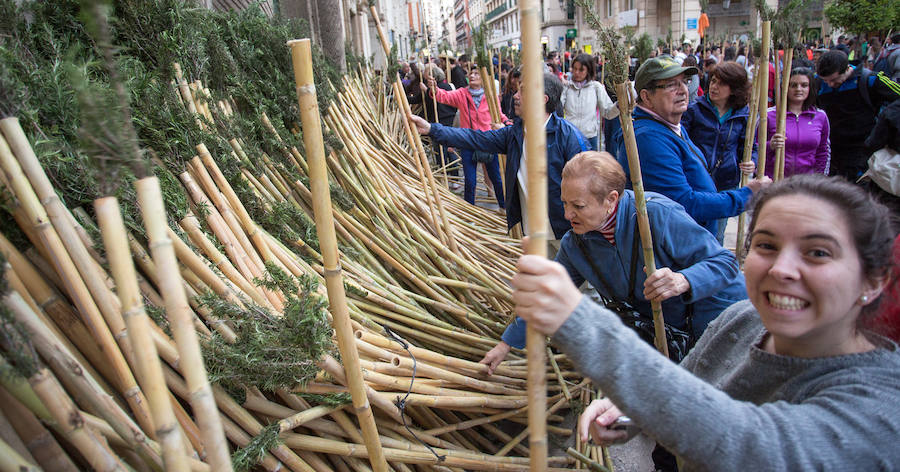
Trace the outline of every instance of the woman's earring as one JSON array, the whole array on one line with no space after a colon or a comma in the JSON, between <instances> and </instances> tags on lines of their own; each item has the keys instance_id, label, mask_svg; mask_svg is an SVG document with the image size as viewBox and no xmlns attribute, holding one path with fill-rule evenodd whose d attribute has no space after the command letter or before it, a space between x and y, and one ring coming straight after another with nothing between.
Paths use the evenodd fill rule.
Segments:
<instances>
[{"instance_id":1,"label":"woman's earring","mask_svg":"<svg viewBox=\"0 0 900 472\"><path fill-rule=\"evenodd\" d=\"M869 299L870 298L866 295L863 295L859 298L860 302L860 303L864 304L868 303Z\"/></svg>"}]
</instances>

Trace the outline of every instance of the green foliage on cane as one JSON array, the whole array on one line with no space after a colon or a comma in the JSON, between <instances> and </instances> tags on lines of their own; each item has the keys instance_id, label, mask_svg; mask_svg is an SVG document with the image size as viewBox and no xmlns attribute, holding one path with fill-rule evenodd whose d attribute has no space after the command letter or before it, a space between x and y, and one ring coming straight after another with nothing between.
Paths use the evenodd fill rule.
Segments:
<instances>
[{"instance_id":1,"label":"green foliage on cane","mask_svg":"<svg viewBox=\"0 0 900 472\"><path fill-rule=\"evenodd\" d=\"M88 31L98 32L92 15L81 15L79 0L38 1L0 0L0 116L18 116L34 149L66 206L91 208L91 202L104 193L116 195L125 206L124 219L131 230L141 233L132 193L123 190L133 178L146 173L130 169L94 173L92 163L109 164L112 151L131 147L131 139L114 139L130 120L135 130L138 148L155 157L156 175L160 177L171 225L184 217L188 209L187 198L174 176L184 171L186 162L196 154L195 145L205 143L230 183L254 217L264 210L240 175L240 164L232 160L228 138L239 138L252 161L243 165L256 172L256 159L264 152L278 161L283 145L259 125L258 115L266 111L276 129L298 129L299 112L286 40L309 36L309 28L300 20L269 18L256 6L240 11L216 12L182 0L118 0L102 3L109 15L109 42L116 52L114 61L104 60L104 48ZM187 81L199 79L211 90L210 109L216 120L216 128L186 110L173 83L175 62L181 64ZM335 91L329 82L340 86L340 75L317 46L313 49L320 109L325 110ZM110 82L110 72L115 70L128 96L116 101L115 81ZM225 118L215 104L220 100L229 102L236 113ZM282 132L287 146L298 145L301 137ZM97 179L99 174L108 185L103 193ZM129 162L146 162L143 156L134 159L132 151Z\"/></svg>"},{"instance_id":2,"label":"green foliage on cane","mask_svg":"<svg viewBox=\"0 0 900 472\"><path fill-rule=\"evenodd\" d=\"M352 396L348 393L320 394L314 394L300 393L301 397L318 405L322 405L332 407L336 407L352 403Z\"/></svg>"},{"instance_id":3,"label":"green foliage on cane","mask_svg":"<svg viewBox=\"0 0 900 472\"><path fill-rule=\"evenodd\" d=\"M280 432L279 424L276 422L268 425L244 447L236 450L232 455L232 464L236 472L242 472L250 470L264 458L268 451L282 444L284 440L279 436Z\"/></svg>"},{"instance_id":4,"label":"green foliage on cane","mask_svg":"<svg viewBox=\"0 0 900 472\"><path fill-rule=\"evenodd\" d=\"M304 384L313 378L318 370L316 363L324 354L334 354L335 350L332 340L332 329L327 317L327 300L316 292L318 283L310 277L297 278L284 272L273 264L267 262L265 278L253 281L270 290L281 293L286 299L282 317L262 307L249 304L244 308L229 303L210 293L201 296L199 301L218 317L229 322L237 335L237 341L231 345L215 333L204 344L204 361L212 382L220 384L226 391L233 392L245 385L253 385L265 391L272 391Z\"/></svg>"},{"instance_id":5,"label":"green foliage on cane","mask_svg":"<svg viewBox=\"0 0 900 472\"><path fill-rule=\"evenodd\" d=\"M397 76L400 70L400 66L398 56L398 51L396 42L391 45L390 56L387 61L386 75L385 78L392 83Z\"/></svg>"},{"instance_id":6,"label":"green foliage on cane","mask_svg":"<svg viewBox=\"0 0 900 472\"><path fill-rule=\"evenodd\" d=\"M299 209L291 201L282 201L272 205L270 210L263 213L257 221L265 230L277 238L288 247L293 247L298 240L302 241L316 251L320 250L314 221L305 213Z\"/></svg>"},{"instance_id":7,"label":"green foliage on cane","mask_svg":"<svg viewBox=\"0 0 900 472\"><path fill-rule=\"evenodd\" d=\"M37 373L41 366L38 356L31 342L29 335L23 326L16 321L12 313L3 301L10 291L6 274L11 269L4 254L0 251L0 351L5 351L2 356L8 362L0 363L0 377L4 378L15 377L21 377L28 378Z\"/></svg>"},{"instance_id":8,"label":"green foliage on cane","mask_svg":"<svg viewBox=\"0 0 900 472\"><path fill-rule=\"evenodd\" d=\"M639 36L634 46L633 55L638 58L640 64L647 60L651 55L653 51L653 43L651 37L646 32Z\"/></svg>"},{"instance_id":9,"label":"green foliage on cane","mask_svg":"<svg viewBox=\"0 0 900 472\"><path fill-rule=\"evenodd\" d=\"M586 0L576 0L576 5L583 9L584 16L589 26L595 30L603 52L603 56L605 60L605 75L612 84L625 83L628 79L628 68L625 50L622 41L622 37L613 27L604 25L592 10L593 6L591 1Z\"/></svg>"},{"instance_id":10,"label":"green foliage on cane","mask_svg":"<svg viewBox=\"0 0 900 472\"><path fill-rule=\"evenodd\" d=\"M881 33L882 39L891 30L896 32L900 23L900 3L896 0L830 0L825 6L824 13L829 22L835 27L854 33L864 33L876 31Z\"/></svg>"},{"instance_id":11,"label":"green foliage on cane","mask_svg":"<svg viewBox=\"0 0 900 472\"><path fill-rule=\"evenodd\" d=\"M482 24L472 30L472 41L474 45L474 60L478 68L485 68L490 71L491 63L491 57L488 50L487 43L488 26L484 23Z\"/></svg>"},{"instance_id":12,"label":"green foliage on cane","mask_svg":"<svg viewBox=\"0 0 900 472\"><path fill-rule=\"evenodd\" d=\"M770 21L774 20L776 14L776 10L768 6L766 0L754 0L754 8L758 11L761 21Z\"/></svg>"},{"instance_id":13,"label":"green foliage on cane","mask_svg":"<svg viewBox=\"0 0 900 472\"><path fill-rule=\"evenodd\" d=\"M780 7L773 20L772 27L772 34L775 44L779 45L784 48L789 48L799 44L800 35L805 28L809 21L809 15L802 11L809 0L791 0Z\"/></svg>"}]
</instances>

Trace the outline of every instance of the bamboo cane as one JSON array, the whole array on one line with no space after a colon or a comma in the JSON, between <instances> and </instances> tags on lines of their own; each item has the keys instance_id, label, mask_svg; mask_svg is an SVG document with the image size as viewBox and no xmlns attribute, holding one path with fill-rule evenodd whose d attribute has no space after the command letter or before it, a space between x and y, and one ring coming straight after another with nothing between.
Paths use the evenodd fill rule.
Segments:
<instances>
[{"instance_id":1,"label":"bamboo cane","mask_svg":"<svg viewBox=\"0 0 900 472\"><path fill-rule=\"evenodd\" d=\"M15 318L28 332L37 350L58 376L62 377L71 390L86 402L86 407L102 416L121 438L127 442L129 448L139 453L154 470L162 470L162 459L159 455L155 444L150 443L142 431L108 394L101 389L96 382L68 350L29 308L18 302L19 298L12 298L7 302ZM50 418L29 405L28 407L44 420Z\"/></svg>"},{"instance_id":2,"label":"bamboo cane","mask_svg":"<svg viewBox=\"0 0 900 472\"><path fill-rule=\"evenodd\" d=\"M428 181L424 182L434 198L439 213L443 224L443 231L439 226L437 221L434 221L438 234L447 239L452 251L457 252L458 250L453 229L450 224L435 185L433 175L427 161L421 139L410 120L411 112L405 93L402 93L402 85L398 76L394 81L397 85L400 92L397 96L397 100L403 114L403 119L406 120L413 136L413 142L409 143L414 147L413 152L418 151L419 159L423 166ZM386 62L390 60L390 48L387 43L381 24L380 20L374 5L370 5L370 11L375 21L376 28L386 57Z\"/></svg>"},{"instance_id":3,"label":"bamboo cane","mask_svg":"<svg viewBox=\"0 0 900 472\"><path fill-rule=\"evenodd\" d=\"M769 45L771 38L771 21L764 21L762 25L762 39L759 65L757 72L761 77L760 81L759 102L759 118L757 129L758 136L757 140L758 144L758 170L757 175L764 176L766 168L767 130L768 88L768 69Z\"/></svg>"},{"instance_id":4,"label":"bamboo cane","mask_svg":"<svg viewBox=\"0 0 900 472\"><path fill-rule=\"evenodd\" d=\"M30 472L40 472L41 470L35 463L36 461L25 451L21 451L0 437L0 470L7 471ZM17 438L13 433L13 437Z\"/></svg>"},{"instance_id":5,"label":"bamboo cane","mask_svg":"<svg viewBox=\"0 0 900 472\"><path fill-rule=\"evenodd\" d=\"M114 338L93 297L70 254L80 251L76 256L81 259L83 266L91 260L85 248L73 231L66 235L65 243L46 211L13 154L27 164L29 172L42 189L42 199L57 208L61 207L61 203L43 171L16 118L0 119L0 126L6 139L0 139L0 163L7 174L14 193L28 213L31 225L36 228L42 244L50 255L56 270L62 278L68 292L95 338L107 355L117 375L115 381L128 402L142 428L146 431L153 430L146 402L129 368L125 356ZM55 220L65 224L69 222L57 216ZM97 285L103 283L94 278L89 281ZM108 292L105 286L95 288Z\"/></svg>"},{"instance_id":6,"label":"bamboo cane","mask_svg":"<svg viewBox=\"0 0 900 472\"><path fill-rule=\"evenodd\" d=\"M294 67L298 98L304 130L303 136L310 167L310 183L312 187L317 230L326 270L326 283L336 334L353 400L373 467L377 472L387 472L387 466L378 437L378 432L365 390L347 308L338 255L322 138L320 120L313 79L311 49L309 38L288 42Z\"/></svg>"},{"instance_id":7,"label":"bamboo cane","mask_svg":"<svg viewBox=\"0 0 900 472\"><path fill-rule=\"evenodd\" d=\"M98 437L95 432L85 427L84 420L76 406L49 371L45 368L40 370L28 380L36 394L48 409L53 419L58 423L63 434L88 462L94 470L105 472L119 471L126 472L126 468L109 448L105 441Z\"/></svg>"},{"instance_id":8,"label":"bamboo cane","mask_svg":"<svg viewBox=\"0 0 900 472\"><path fill-rule=\"evenodd\" d=\"M10 394L4 388L0 387L0 409L6 415L37 464L45 470L63 472L77 472L78 468L50 432L42 425L40 420L23 404Z\"/></svg>"},{"instance_id":9,"label":"bamboo cane","mask_svg":"<svg viewBox=\"0 0 900 472\"><path fill-rule=\"evenodd\" d=\"M232 470L232 465L220 418L206 373L198 338L193 326L193 317L189 307L172 242L168 235L165 211L158 179L154 177L138 180L135 184L151 251L161 274L165 274L159 281L159 286L166 303L166 311L181 360L180 370L185 378L190 394L190 404L199 424L207 454L206 460L215 471L227 472Z\"/></svg>"},{"instance_id":10,"label":"bamboo cane","mask_svg":"<svg viewBox=\"0 0 900 472\"><path fill-rule=\"evenodd\" d=\"M433 142L433 146L438 147L440 157L442 165L442 173L444 188L449 185L446 167L446 160L448 156L445 156L444 150L444 146ZM438 106L436 98L436 94L437 84L433 74L429 73L429 77L435 80L435 84L431 86L433 113L435 123L439 123L438 112ZM426 66L426 70L430 71L432 69ZM447 78L449 82L449 75Z\"/></svg>"},{"instance_id":11,"label":"bamboo cane","mask_svg":"<svg viewBox=\"0 0 900 472\"><path fill-rule=\"evenodd\" d=\"M750 103L752 105L749 107L742 160L743 163L751 162L752 156L753 141L759 117L759 110L756 104L759 98L761 79L761 74L755 74L753 81ZM742 212L739 216L735 249L735 254L738 261L743 261L743 242L745 238L745 224L746 212ZM748 175L742 173L740 183L740 187L745 187L749 179ZM759 156L758 160L766 159L766 156Z\"/></svg>"},{"instance_id":12,"label":"bamboo cane","mask_svg":"<svg viewBox=\"0 0 900 472\"><path fill-rule=\"evenodd\" d=\"M794 49L789 47L785 52L783 76L781 82L781 94L776 97L778 107L777 116L777 133L784 135L786 126L787 98L788 98L790 74ZM776 150L775 157L775 180L780 180L784 178L785 155L785 145Z\"/></svg>"},{"instance_id":13,"label":"bamboo cane","mask_svg":"<svg viewBox=\"0 0 900 472\"><path fill-rule=\"evenodd\" d=\"M626 147L630 174L634 196L643 253L643 258L647 274L651 274L657 270L654 254L653 242L644 193L639 156L635 137L631 112L633 101L631 94L631 88L628 83L616 84L621 124ZM660 302L651 300L656 347L664 356L669 357L665 334L665 327Z\"/></svg>"},{"instance_id":14,"label":"bamboo cane","mask_svg":"<svg viewBox=\"0 0 900 472\"><path fill-rule=\"evenodd\" d=\"M547 194L546 139L542 121L544 114L543 94L544 90L539 26L541 12L537 0L522 0L519 7L520 12L523 68L521 85L522 103L527 146L527 177L528 189L527 214L532 226L529 230L529 243L526 248L526 253L546 257L546 243L549 231L547 218L548 212ZM546 408L547 382L546 378L545 337L529 325L525 336L528 362L528 385L530 470L534 472L546 470L548 453Z\"/></svg>"},{"instance_id":15,"label":"bamboo cane","mask_svg":"<svg viewBox=\"0 0 900 472\"><path fill-rule=\"evenodd\" d=\"M12 469L15 467L9 467L17 462L23 466L30 467L36 467L37 461L31 454L24 441L19 435L10 421L0 409L0 439L5 445L6 451L0 452L0 464L3 464L3 455L10 452L15 455L10 457L16 459L5 465L0 465L0 470Z\"/></svg>"},{"instance_id":16,"label":"bamboo cane","mask_svg":"<svg viewBox=\"0 0 900 472\"><path fill-rule=\"evenodd\" d=\"M774 80L773 101L776 109L780 107L781 87L781 69L782 63L779 59L778 49L776 39L773 37L773 43L774 75ZM773 171L773 177L777 172L777 166Z\"/></svg>"},{"instance_id":17,"label":"bamboo cane","mask_svg":"<svg viewBox=\"0 0 900 472\"><path fill-rule=\"evenodd\" d=\"M592 460L577 450L571 447L566 450L567 454L575 458L581 463L587 465L590 470L597 472L609 472L609 469L602 465Z\"/></svg>"},{"instance_id":18,"label":"bamboo cane","mask_svg":"<svg viewBox=\"0 0 900 472\"><path fill-rule=\"evenodd\" d=\"M135 367L141 379L142 387L148 398L155 429L155 435L162 447L164 464L171 469L184 470L188 468L187 457L182 446L182 437L169 399L156 348L149 336L149 320L144 309L136 279L136 274L128 247L126 232L117 201L114 197L105 197L95 201L95 209L109 260L112 273L116 283L124 317L128 327L128 334L134 349Z\"/></svg>"}]
</instances>

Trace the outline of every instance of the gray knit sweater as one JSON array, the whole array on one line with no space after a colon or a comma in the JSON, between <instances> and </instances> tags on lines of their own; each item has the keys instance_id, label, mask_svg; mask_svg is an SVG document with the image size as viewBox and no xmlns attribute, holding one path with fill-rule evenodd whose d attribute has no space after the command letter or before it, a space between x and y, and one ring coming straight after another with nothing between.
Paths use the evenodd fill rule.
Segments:
<instances>
[{"instance_id":1,"label":"gray knit sweater","mask_svg":"<svg viewBox=\"0 0 900 472\"><path fill-rule=\"evenodd\" d=\"M733 305L712 322L692 352L680 366L669 362L617 320L617 316L584 297L573 313L551 340L564 351L584 374L588 375L621 410L643 428L643 432L679 456L686 470L712 470L716 471L761 470L793 471L806 470L900 470L900 355L896 343L874 334L869 339L879 347L867 353L812 359L773 355L758 348L766 333L753 306L747 300Z\"/></svg>"}]
</instances>

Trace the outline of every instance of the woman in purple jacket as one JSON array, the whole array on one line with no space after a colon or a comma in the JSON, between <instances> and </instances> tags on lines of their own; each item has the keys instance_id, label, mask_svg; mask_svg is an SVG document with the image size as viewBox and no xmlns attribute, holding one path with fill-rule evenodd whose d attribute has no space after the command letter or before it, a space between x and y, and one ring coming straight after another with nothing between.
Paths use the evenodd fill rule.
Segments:
<instances>
[{"instance_id":1,"label":"woman in purple jacket","mask_svg":"<svg viewBox=\"0 0 900 472\"><path fill-rule=\"evenodd\" d=\"M805 66L791 69L787 99L787 114L784 134L776 134L777 115L775 107L768 109L768 132L771 137L767 148L766 175L773 176L776 149L784 147L785 151L784 178L792 175L814 173L828 175L831 154L829 137L830 131L829 121L825 112L815 107L816 99L816 89L810 85L815 84L813 71Z\"/></svg>"}]
</instances>

